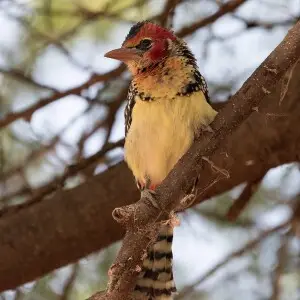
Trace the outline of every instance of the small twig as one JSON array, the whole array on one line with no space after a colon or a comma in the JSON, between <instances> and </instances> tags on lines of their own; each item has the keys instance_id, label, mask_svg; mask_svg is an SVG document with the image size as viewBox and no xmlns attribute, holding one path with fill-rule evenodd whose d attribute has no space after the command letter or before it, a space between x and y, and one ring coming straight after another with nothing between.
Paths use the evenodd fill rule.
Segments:
<instances>
[{"instance_id":1,"label":"small twig","mask_svg":"<svg viewBox=\"0 0 300 300\"><path fill-rule=\"evenodd\" d=\"M237 220L233 223L228 221L228 219L222 214L215 211L205 210L201 209L197 206L193 207L189 209L191 210L200 215L201 215L201 218L204 218L213 222L221 223L225 225L223 226L235 227L235 226L243 228L254 228L256 225L255 221L250 218L246 218L241 220Z\"/></svg>"},{"instance_id":2,"label":"small twig","mask_svg":"<svg viewBox=\"0 0 300 300\"><path fill-rule=\"evenodd\" d=\"M11 69L7 69L0 67L0 73L10 76L18 80L20 80L26 83L34 86L38 88L51 90L52 91L58 93L58 91L54 88L50 86L40 83L36 82L35 80L21 72L20 70Z\"/></svg>"},{"instance_id":3,"label":"small twig","mask_svg":"<svg viewBox=\"0 0 300 300\"><path fill-rule=\"evenodd\" d=\"M82 91L88 88L92 85L98 82L106 81L120 75L125 69L125 65L121 65L113 70L104 74L95 75L91 77L91 78L81 85L75 88L73 88L64 92L55 92L52 96L42 99L38 102L31 106L21 111L9 113L2 119L0 119L0 128L8 125L18 119L22 118L28 120L30 120L34 112L43 107L61 98L65 97L69 95L81 95Z\"/></svg>"},{"instance_id":4,"label":"small twig","mask_svg":"<svg viewBox=\"0 0 300 300\"><path fill-rule=\"evenodd\" d=\"M158 17L158 21L159 20L161 25L165 27L172 28L172 20L174 16L175 10L177 6L182 0L167 0L165 4L164 8L161 13Z\"/></svg>"},{"instance_id":5,"label":"small twig","mask_svg":"<svg viewBox=\"0 0 300 300\"><path fill-rule=\"evenodd\" d=\"M80 95L82 91L90 86L95 83L105 81L116 77L122 74L125 69L125 65L121 65L114 70L109 72L102 75L94 75L86 82L79 87L68 90L68 91L56 93L51 96L41 100L35 104L30 107L19 112L11 113L7 114L4 118L0 120L0 128L8 125L18 119L23 118L27 120L31 119L33 113L37 110L63 97L70 95ZM179 32L175 33L180 37L183 37L187 35L191 34L200 28L212 23L227 13L233 11L248 0L233 0L224 4L216 13L193 24L187 27L182 28ZM68 32L63 34L60 38L66 38L71 35L73 35L82 24L81 23ZM93 20L103 13L102 10L99 14L95 13L89 21Z\"/></svg>"},{"instance_id":6,"label":"small twig","mask_svg":"<svg viewBox=\"0 0 300 300\"><path fill-rule=\"evenodd\" d=\"M73 266L72 271L69 277L66 281L64 285L62 294L59 300L66 300L70 299L69 297L74 285L74 283L78 275L78 274L80 267L79 263L77 263Z\"/></svg>"},{"instance_id":7,"label":"small twig","mask_svg":"<svg viewBox=\"0 0 300 300\"><path fill-rule=\"evenodd\" d=\"M122 101L125 97L125 87L116 97L112 102L108 103L94 99L88 99L89 106L83 111L72 118L69 121L60 131L59 133L52 137L50 141L45 145L41 145L41 147L35 151L31 152L26 158L27 164L33 161L40 156L45 155L49 152L55 148L58 143L62 143L61 137L70 127L73 124L81 118L86 114L90 112L92 108L96 105L102 105L108 107L109 111L106 118L100 122L100 127L97 123L89 133L88 136L84 134L78 143L82 143L89 137L98 129L102 126L105 126L105 122L110 122L109 119L114 118L109 115L115 114L117 110L120 106ZM4 173L0 174L0 180L4 181L20 172L24 170L24 165L18 165L12 168L11 168ZM97 98L101 98L100 95L106 91L108 85L104 85L103 88L98 90L98 94ZM105 140L102 144L106 144L109 140ZM12 138L17 139L13 135ZM16 142L20 142L19 138Z\"/></svg>"},{"instance_id":8,"label":"small twig","mask_svg":"<svg viewBox=\"0 0 300 300\"><path fill-rule=\"evenodd\" d=\"M227 213L227 218L231 221L235 221L239 216L247 204L249 203L250 199L257 190L258 189L261 178L259 178L259 179L253 182L248 183L240 195L234 202L232 206L229 209Z\"/></svg>"},{"instance_id":9,"label":"small twig","mask_svg":"<svg viewBox=\"0 0 300 300\"><path fill-rule=\"evenodd\" d=\"M248 20L243 17L236 14L231 15L238 20L242 21L245 25L246 29L251 29L259 27L269 30L275 27L276 26L290 26L296 23L299 19L299 17L293 17L289 19L281 21L265 22L267 21L256 20L254 19Z\"/></svg>"},{"instance_id":10,"label":"small twig","mask_svg":"<svg viewBox=\"0 0 300 300\"><path fill-rule=\"evenodd\" d=\"M122 139L113 143L108 143L99 151L93 155L77 163L78 164L68 166L63 176L53 181L42 188L40 188L36 194L29 200L23 203L16 205L6 207L0 210L0 217L10 213L14 213L19 210L30 206L44 198L47 195L55 191L59 188L63 187L64 183L68 177L72 176L76 174L91 164L94 163L102 157L109 151L118 147L122 147L124 143L124 139Z\"/></svg>"},{"instance_id":11,"label":"small twig","mask_svg":"<svg viewBox=\"0 0 300 300\"><path fill-rule=\"evenodd\" d=\"M220 6L218 11L215 13L192 24L183 28L177 32L177 36L182 37L188 35L192 33L198 29L208 25L212 23L221 17L230 12L232 12L247 1L248 0L231 0Z\"/></svg>"},{"instance_id":12,"label":"small twig","mask_svg":"<svg viewBox=\"0 0 300 300\"><path fill-rule=\"evenodd\" d=\"M297 236L300 240L300 195L299 195L295 198L294 202L296 202L293 204L294 208L293 219L292 223L293 227L293 231L295 232L295 236Z\"/></svg>"},{"instance_id":13,"label":"small twig","mask_svg":"<svg viewBox=\"0 0 300 300\"><path fill-rule=\"evenodd\" d=\"M220 168L213 163L208 157L203 156L202 159L203 160L207 162L211 166L212 170L221 174L226 178L230 178L230 175L228 171L224 169Z\"/></svg>"},{"instance_id":14,"label":"small twig","mask_svg":"<svg viewBox=\"0 0 300 300\"><path fill-rule=\"evenodd\" d=\"M15 292L15 294L13 300L21 300L23 297L23 293L20 288L17 288Z\"/></svg>"},{"instance_id":15,"label":"small twig","mask_svg":"<svg viewBox=\"0 0 300 300\"><path fill-rule=\"evenodd\" d=\"M182 299L186 299L186 297L192 293L197 286L198 286L212 275L218 270L229 262L233 259L242 255L248 251L249 251L255 247L263 240L270 235L290 225L291 221L290 218L289 220L275 227L268 230L262 232L254 239L250 241L243 246L228 255L203 275L192 284L184 288L178 295L175 299L177 300Z\"/></svg>"},{"instance_id":16,"label":"small twig","mask_svg":"<svg viewBox=\"0 0 300 300\"><path fill-rule=\"evenodd\" d=\"M284 273L284 268L286 256L288 237L290 230L289 230L283 234L281 238L281 243L277 253L277 264L274 271L273 277L273 281L272 288L273 286L271 300L280 300L281 298L281 292L280 281L283 271Z\"/></svg>"}]
</instances>

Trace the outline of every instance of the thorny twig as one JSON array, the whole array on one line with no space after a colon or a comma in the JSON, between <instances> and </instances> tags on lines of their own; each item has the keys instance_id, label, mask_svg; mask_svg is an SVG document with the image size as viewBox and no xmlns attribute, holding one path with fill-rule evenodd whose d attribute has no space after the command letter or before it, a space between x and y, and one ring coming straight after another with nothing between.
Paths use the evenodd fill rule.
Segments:
<instances>
[{"instance_id":1,"label":"thorny twig","mask_svg":"<svg viewBox=\"0 0 300 300\"><path fill-rule=\"evenodd\" d=\"M243 246L229 254L207 272L196 280L193 284L186 286L178 295L175 299L177 300L182 299L184 299L193 292L194 292L195 288L198 286L222 267L228 263L233 259L242 255L251 250L255 247L266 238L272 234L290 225L291 221L291 219L289 219L289 220L272 228L262 232L258 234L258 236L247 243Z\"/></svg>"}]
</instances>

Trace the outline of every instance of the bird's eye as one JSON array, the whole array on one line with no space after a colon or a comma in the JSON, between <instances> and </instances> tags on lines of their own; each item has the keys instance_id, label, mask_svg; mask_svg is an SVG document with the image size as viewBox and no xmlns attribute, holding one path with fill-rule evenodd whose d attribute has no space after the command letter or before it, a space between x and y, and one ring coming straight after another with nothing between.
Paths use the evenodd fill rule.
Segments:
<instances>
[{"instance_id":1,"label":"bird's eye","mask_svg":"<svg viewBox=\"0 0 300 300\"><path fill-rule=\"evenodd\" d=\"M152 43L153 42L149 39L144 39L142 40L141 40L139 44L136 47L136 48L141 50L145 50L149 49Z\"/></svg>"}]
</instances>

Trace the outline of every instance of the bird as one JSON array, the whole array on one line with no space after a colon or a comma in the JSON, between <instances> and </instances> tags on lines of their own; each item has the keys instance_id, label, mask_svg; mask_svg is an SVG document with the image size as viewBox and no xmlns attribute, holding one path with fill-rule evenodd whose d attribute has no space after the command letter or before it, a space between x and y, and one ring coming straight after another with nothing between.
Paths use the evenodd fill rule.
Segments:
<instances>
[{"instance_id":1,"label":"bird","mask_svg":"<svg viewBox=\"0 0 300 300\"><path fill-rule=\"evenodd\" d=\"M202 129L207 130L217 114L210 104L208 89L206 82L199 70L196 59L184 40L176 36L174 32L150 21L141 21L132 26L120 48L106 52L105 57L118 60L125 63L132 75L132 80L129 87L125 111L125 134L124 157L135 178L138 187L142 194L155 200L155 190L166 177L178 161L187 151L198 136ZM159 230L157 240L147 250L147 254L142 263L142 267L134 289L135 299L158 300L172 300L176 289L173 276L172 264L173 258L172 252L173 228L172 224L162 224Z\"/></svg>"}]
</instances>

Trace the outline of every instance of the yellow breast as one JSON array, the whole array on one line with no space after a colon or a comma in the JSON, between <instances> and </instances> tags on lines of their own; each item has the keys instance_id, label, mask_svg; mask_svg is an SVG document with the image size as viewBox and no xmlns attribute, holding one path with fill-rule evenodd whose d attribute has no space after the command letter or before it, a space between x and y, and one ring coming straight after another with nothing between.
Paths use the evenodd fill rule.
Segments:
<instances>
[{"instance_id":1,"label":"yellow breast","mask_svg":"<svg viewBox=\"0 0 300 300\"><path fill-rule=\"evenodd\" d=\"M216 113L207 102L201 91L188 96L182 97L177 96L174 100L167 98L150 102L137 100L132 113L132 123L126 138L125 145L125 158L135 177L140 181L145 183L145 178L149 178L152 184L160 184L184 153L186 152L193 142L195 134L201 126L209 124L215 118Z\"/></svg>"}]
</instances>

